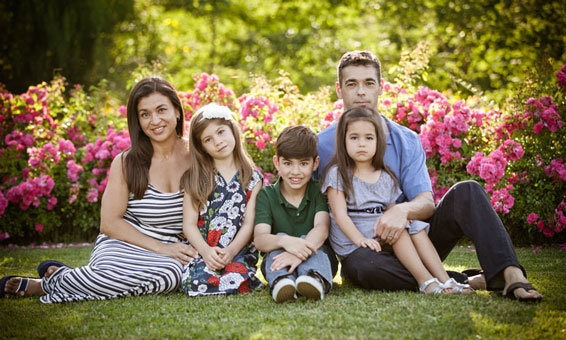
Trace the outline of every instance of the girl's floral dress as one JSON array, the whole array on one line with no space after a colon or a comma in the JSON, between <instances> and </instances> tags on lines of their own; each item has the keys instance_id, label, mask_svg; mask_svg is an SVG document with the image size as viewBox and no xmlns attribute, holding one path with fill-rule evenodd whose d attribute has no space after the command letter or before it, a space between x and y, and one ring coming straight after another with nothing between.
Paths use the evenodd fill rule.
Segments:
<instances>
[{"instance_id":1,"label":"girl's floral dress","mask_svg":"<svg viewBox=\"0 0 566 340\"><path fill-rule=\"evenodd\" d=\"M209 246L223 248L229 245L236 235L242 225L247 203L251 195L253 187L263 179L258 171L254 171L251 181L245 190L241 187L239 172L227 183L219 173L215 174L216 187L209 197L205 208L201 210L198 222L198 226L203 237ZM182 286L184 291L190 296L197 296L217 294L232 294L249 292L255 289L264 287L261 281L255 276L257 268L258 252L252 243L242 249L224 269L213 271L207 267L202 257L198 257L189 263L184 269Z\"/></svg>"}]
</instances>

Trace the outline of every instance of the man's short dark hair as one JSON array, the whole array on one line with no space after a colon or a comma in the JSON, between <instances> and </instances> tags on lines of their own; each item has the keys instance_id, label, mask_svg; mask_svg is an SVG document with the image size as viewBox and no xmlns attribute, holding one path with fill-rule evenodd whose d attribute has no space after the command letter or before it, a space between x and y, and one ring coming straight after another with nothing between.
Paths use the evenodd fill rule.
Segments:
<instances>
[{"instance_id":1,"label":"man's short dark hair","mask_svg":"<svg viewBox=\"0 0 566 340\"><path fill-rule=\"evenodd\" d=\"M286 159L302 159L311 158L316 159L318 152L318 137L310 128L300 125L295 126L291 126L284 129L279 135L276 142L276 156L285 158Z\"/></svg>"},{"instance_id":2,"label":"man's short dark hair","mask_svg":"<svg viewBox=\"0 0 566 340\"><path fill-rule=\"evenodd\" d=\"M354 65L355 66L373 66L376 70L378 83L381 87L381 65L379 60L372 52L368 51L360 51L359 50L346 52L339 61L337 68L337 73L339 84L342 85L342 71L345 67Z\"/></svg>"}]
</instances>

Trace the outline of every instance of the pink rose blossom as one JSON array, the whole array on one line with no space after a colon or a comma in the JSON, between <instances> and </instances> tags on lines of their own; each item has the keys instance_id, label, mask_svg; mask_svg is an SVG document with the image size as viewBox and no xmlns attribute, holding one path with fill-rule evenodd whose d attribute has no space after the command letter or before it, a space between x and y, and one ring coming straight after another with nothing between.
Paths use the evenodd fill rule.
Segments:
<instances>
[{"instance_id":1,"label":"pink rose blossom","mask_svg":"<svg viewBox=\"0 0 566 340\"><path fill-rule=\"evenodd\" d=\"M504 141L504 143L497 149L501 152L506 156L507 160L511 161L515 161L519 159L524 156L524 151L520 143L509 139Z\"/></svg>"},{"instance_id":2,"label":"pink rose blossom","mask_svg":"<svg viewBox=\"0 0 566 340\"><path fill-rule=\"evenodd\" d=\"M501 213L509 213L510 209L514 206L514 199L512 195L508 192L506 188L503 188L499 190L495 190L492 192L491 201L492 205L496 211L496 212Z\"/></svg>"},{"instance_id":3,"label":"pink rose blossom","mask_svg":"<svg viewBox=\"0 0 566 340\"><path fill-rule=\"evenodd\" d=\"M98 201L98 189L96 188L89 188L87 193L86 196L87 201L93 203Z\"/></svg>"},{"instance_id":4,"label":"pink rose blossom","mask_svg":"<svg viewBox=\"0 0 566 340\"><path fill-rule=\"evenodd\" d=\"M560 183L560 181L566 181L566 162L563 162L563 160L559 158L552 160L549 165L545 166L544 169L546 175L554 180L555 182Z\"/></svg>"},{"instance_id":5,"label":"pink rose blossom","mask_svg":"<svg viewBox=\"0 0 566 340\"><path fill-rule=\"evenodd\" d=\"M525 113L522 118L527 121L533 123L533 132L538 133L536 134L542 133L543 129L545 128L552 132L555 132L562 128L563 123L558 112L558 107L555 105L550 97L546 96L539 99L529 98L525 103Z\"/></svg>"},{"instance_id":6,"label":"pink rose blossom","mask_svg":"<svg viewBox=\"0 0 566 340\"><path fill-rule=\"evenodd\" d=\"M0 217L4 214L5 210L6 209L8 205L8 201L5 197L3 193L0 190Z\"/></svg>"},{"instance_id":7,"label":"pink rose blossom","mask_svg":"<svg viewBox=\"0 0 566 340\"><path fill-rule=\"evenodd\" d=\"M67 176L70 180L75 181L79 180L78 179L78 175L79 173L84 171L83 167L77 164L76 164L74 160L69 160L66 165L67 167Z\"/></svg>"},{"instance_id":8,"label":"pink rose blossom","mask_svg":"<svg viewBox=\"0 0 566 340\"><path fill-rule=\"evenodd\" d=\"M555 232L553 229L546 227L543 230L543 235L549 238L554 236Z\"/></svg>"},{"instance_id":9,"label":"pink rose blossom","mask_svg":"<svg viewBox=\"0 0 566 340\"><path fill-rule=\"evenodd\" d=\"M257 140L255 144L258 149L264 149L266 145L264 141L261 139L259 140Z\"/></svg>"},{"instance_id":10,"label":"pink rose blossom","mask_svg":"<svg viewBox=\"0 0 566 340\"><path fill-rule=\"evenodd\" d=\"M453 139L452 141L452 145L456 148L460 148L462 144L462 141L459 139Z\"/></svg>"},{"instance_id":11,"label":"pink rose blossom","mask_svg":"<svg viewBox=\"0 0 566 340\"><path fill-rule=\"evenodd\" d=\"M534 213L532 213L527 216L527 221L530 225L531 224L535 223L538 219L539 218L538 214Z\"/></svg>"},{"instance_id":12,"label":"pink rose blossom","mask_svg":"<svg viewBox=\"0 0 566 340\"><path fill-rule=\"evenodd\" d=\"M47 210L52 210L57 203L58 201L56 197L54 196L52 196L47 200L48 202L46 209Z\"/></svg>"},{"instance_id":13,"label":"pink rose blossom","mask_svg":"<svg viewBox=\"0 0 566 340\"><path fill-rule=\"evenodd\" d=\"M66 155L71 156L75 154L75 147L72 142L64 139L60 139L62 140L59 140L59 152Z\"/></svg>"}]
</instances>

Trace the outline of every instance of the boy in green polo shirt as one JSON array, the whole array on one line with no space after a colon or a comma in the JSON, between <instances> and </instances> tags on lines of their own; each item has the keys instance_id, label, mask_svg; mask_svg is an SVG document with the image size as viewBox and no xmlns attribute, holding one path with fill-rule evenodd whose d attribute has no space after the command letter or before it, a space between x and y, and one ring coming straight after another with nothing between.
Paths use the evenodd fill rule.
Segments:
<instances>
[{"instance_id":1,"label":"boy in green polo shirt","mask_svg":"<svg viewBox=\"0 0 566 340\"><path fill-rule=\"evenodd\" d=\"M312 130L303 126L293 126L283 130L277 139L276 146L276 155L272 158L280 176L277 183L262 188L258 194L256 204L254 243L257 249L265 253L261 269L271 289L271 294L276 303L296 298L296 292L307 298L321 300L331 289L333 276L329 254L333 254L329 247L324 244L329 232L328 200L320 193L319 183L311 178L319 163L317 152L318 138Z\"/></svg>"}]
</instances>

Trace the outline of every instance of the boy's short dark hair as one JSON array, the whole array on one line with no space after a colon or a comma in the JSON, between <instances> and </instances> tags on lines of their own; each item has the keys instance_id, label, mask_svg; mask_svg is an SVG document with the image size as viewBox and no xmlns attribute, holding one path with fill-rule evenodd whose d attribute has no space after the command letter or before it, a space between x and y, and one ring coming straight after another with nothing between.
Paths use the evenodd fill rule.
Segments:
<instances>
[{"instance_id":1,"label":"boy's short dark hair","mask_svg":"<svg viewBox=\"0 0 566 340\"><path fill-rule=\"evenodd\" d=\"M376 70L378 83L381 87L381 65L379 60L372 52L368 51L360 51L359 50L346 52L339 61L337 68L338 81L341 86L342 84L342 71L345 67L353 65L356 66L362 65L363 66L373 66Z\"/></svg>"},{"instance_id":2,"label":"boy's short dark hair","mask_svg":"<svg viewBox=\"0 0 566 340\"><path fill-rule=\"evenodd\" d=\"M318 155L318 137L310 128L300 125L296 126L291 126L284 129L279 135L276 142L276 156L285 158L286 159L303 159L312 157L314 161Z\"/></svg>"}]
</instances>

